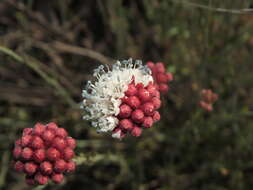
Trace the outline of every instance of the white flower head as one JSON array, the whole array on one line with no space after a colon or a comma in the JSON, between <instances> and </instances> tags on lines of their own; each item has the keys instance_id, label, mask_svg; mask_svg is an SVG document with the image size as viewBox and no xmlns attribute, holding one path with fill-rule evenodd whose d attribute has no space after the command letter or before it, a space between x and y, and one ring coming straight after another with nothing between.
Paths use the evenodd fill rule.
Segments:
<instances>
[{"instance_id":1,"label":"white flower head","mask_svg":"<svg viewBox=\"0 0 253 190\"><path fill-rule=\"evenodd\" d=\"M153 82L150 69L145 66L143 66L141 61L137 60L134 63L131 58L130 60L117 61L110 70L108 66L106 68L102 65L95 69L93 74L97 80L93 83L90 81L88 81L86 86L82 93L84 99L81 108L85 110L85 114L83 118L91 121L92 126L96 128L98 132L107 132L111 131L118 125L118 121L117 116L121 110L119 108L122 102L120 99L124 97L129 85L134 79L135 84L142 83L145 87L151 82Z\"/></svg>"}]
</instances>

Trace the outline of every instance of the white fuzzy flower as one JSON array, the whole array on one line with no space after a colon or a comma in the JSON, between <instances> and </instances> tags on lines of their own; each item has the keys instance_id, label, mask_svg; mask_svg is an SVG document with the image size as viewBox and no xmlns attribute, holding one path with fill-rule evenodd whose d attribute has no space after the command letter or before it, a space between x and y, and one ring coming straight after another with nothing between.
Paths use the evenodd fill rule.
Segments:
<instances>
[{"instance_id":1,"label":"white fuzzy flower","mask_svg":"<svg viewBox=\"0 0 253 190\"><path fill-rule=\"evenodd\" d=\"M91 120L92 126L96 128L98 132L106 132L111 131L118 125L118 121L117 116L120 111L121 99L126 95L124 94L127 90L129 85L132 81L134 77L135 84L142 83L145 87L151 82L153 82L153 77L152 79L151 73L148 67L142 65L142 62L138 60L133 63L132 59L128 59L130 60L118 61L113 65L111 71L108 67L104 68L103 64L94 70L94 75L97 79L96 82L92 83L89 80L86 86L82 93L83 98L84 98L82 107L85 111L84 119Z\"/></svg>"}]
</instances>

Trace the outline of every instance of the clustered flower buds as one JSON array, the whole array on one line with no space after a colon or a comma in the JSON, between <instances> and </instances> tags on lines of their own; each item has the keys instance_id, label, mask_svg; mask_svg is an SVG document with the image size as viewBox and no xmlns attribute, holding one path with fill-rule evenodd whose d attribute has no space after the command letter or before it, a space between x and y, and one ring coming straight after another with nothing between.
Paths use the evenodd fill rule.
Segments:
<instances>
[{"instance_id":1,"label":"clustered flower buds","mask_svg":"<svg viewBox=\"0 0 253 190\"><path fill-rule=\"evenodd\" d=\"M165 72L166 70L163 63L162 62L158 62L155 64L152 62L150 61L146 63L149 68L151 69L153 78L154 78L154 82L156 85L156 87L161 93L165 93L169 91L169 87L168 82L172 81L173 79L173 75L171 73L167 73Z\"/></svg>"},{"instance_id":2,"label":"clustered flower buds","mask_svg":"<svg viewBox=\"0 0 253 190\"><path fill-rule=\"evenodd\" d=\"M45 125L38 123L32 128L25 128L23 131L22 137L16 141L14 151L13 149L13 154L15 161L14 167L16 171L26 173L26 183L29 185L42 185L47 184L50 178L54 183L58 184L62 182L64 178L64 173L74 172L76 166L72 159L74 156L74 149L76 146L76 142L73 138L68 136L68 134L64 128L59 128L54 122Z\"/></svg>"},{"instance_id":3,"label":"clustered flower buds","mask_svg":"<svg viewBox=\"0 0 253 190\"><path fill-rule=\"evenodd\" d=\"M128 133L136 137L140 136L142 132L142 129L152 127L153 123L160 120L160 115L158 111L161 105L160 94L152 82L149 83L146 87L141 83L136 84L134 79L129 85L124 97L122 99L122 103L120 106L120 111L116 118L119 120L118 126L113 130L113 137L118 138L122 138Z\"/></svg>"},{"instance_id":4,"label":"clustered flower buds","mask_svg":"<svg viewBox=\"0 0 253 190\"><path fill-rule=\"evenodd\" d=\"M121 139L128 133L135 137L140 136L143 128L150 128L154 122L160 120L160 115L157 109L161 106L160 94L155 84L149 68L142 65L141 61L132 62L132 59L120 61L113 65L112 69L105 69L103 65L94 71L94 75L98 80L94 83L88 82L86 87L82 94L84 98L82 107L85 111L84 119L91 120L92 126L96 128L98 132L112 132L112 137ZM169 75L166 74L166 81Z\"/></svg>"},{"instance_id":5,"label":"clustered flower buds","mask_svg":"<svg viewBox=\"0 0 253 190\"><path fill-rule=\"evenodd\" d=\"M217 101L218 97L218 94L214 93L211 89L203 89L201 92L201 99L199 103L200 107L205 110L209 112L213 111L213 104Z\"/></svg>"}]
</instances>

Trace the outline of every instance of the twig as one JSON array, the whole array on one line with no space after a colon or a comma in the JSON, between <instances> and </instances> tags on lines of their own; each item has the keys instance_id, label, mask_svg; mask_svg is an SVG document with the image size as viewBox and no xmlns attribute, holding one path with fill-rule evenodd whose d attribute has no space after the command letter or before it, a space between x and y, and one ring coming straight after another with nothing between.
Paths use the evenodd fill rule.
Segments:
<instances>
[{"instance_id":1,"label":"twig","mask_svg":"<svg viewBox=\"0 0 253 190\"><path fill-rule=\"evenodd\" d=\"M73 107L76 107L76 103L73 100L69 94L58 82L58 81L51 77L40 69L38 65L38 61L32 57L28 55L23 55L23 57L22 57L18 55L14 52L6 47L0 46L0 52L4 53L15 59L17 61L21 63L25 64L36 72L47 82L52 86L56 88L58 93L67 101L67 103Z\"/></svg>"},{"instance_id":2,"label":"twig","mask_svg":"<svg viewBox=\"0 0 253 190\"><path fill-rule=\"evenodd\" d=\"M4 152L2 156L1 168L0 172L1 170L0 175L0 189L2 188L5 183L3 182L5 182L5 178L8 170L8 165L10 153L8 149L7 151Z\"/></svg>"},{"instance_id":3,"label":"twig","mask_svg":"<svg viewBox=\"0 0 253 190\"><path fill-rule=\"evenodd\" d=\"M114 63L114 60L103 55L95 51L85 48L80 47L67 44L57 41L56 41L52 44L53 46L53 47L59 51L70 53L71 53L88 57L98 61L102 63L102 64L106 64L110 65L110 64Z\"/></svg>"},{"instance_id":4,"label":"twig","mask_svg":"<svg viewBox=\"0 0 253 190\"><path fill-rule=\"evenodd\" d=\"M224 13L241 14L253 14L253 9L246 9L248 8L242 9L233 9L217 8L205 5L195 3L184 0L169 0L172 2L185 5L197 8L204 9L211 11Z\"/></svg>"}]
</instances>

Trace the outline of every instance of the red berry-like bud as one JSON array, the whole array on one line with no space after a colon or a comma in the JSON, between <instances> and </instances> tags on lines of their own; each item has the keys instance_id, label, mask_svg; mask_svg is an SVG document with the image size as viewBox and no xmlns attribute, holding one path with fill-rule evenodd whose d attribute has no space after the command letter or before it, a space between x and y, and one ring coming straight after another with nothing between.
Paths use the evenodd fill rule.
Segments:
<instances>
[{"instance_id":1,"label":"red berry-like bud","mask_svg":"<svg viewBox=\"0 0 253 190\"><path fill-rule=\"evenodd\" d=\"M44 143L42 139L38 136L34 136L32 139L31 143L31 147L35 149L39 149L44 148Z\"/></svg>"},{"instance_id":2,"label":"red berry-like bud","mask_svg":"<svg viewBox=\"0 0 253 190\"><path fill-rule=\"evenodd\" d=\"M42 135L45 130L45 126L40 123L37 123L34 128L33 130L33 134L38 135L38 136Z\"/></svg>"},{"instance_id":3,"label":"red berry-like bud","mask_svg":"<svg viewBox=\"0 0 253 190\"><path fill-rule=\"evenodd\" d=\"M124 93L128 96L133 96L137 94L137 89L134 84L129 84L128 86L128 90Z\"/></svg>"},{"instance_id":4,"label":"red berry-like bud","mask_svg":"<svg viewBox=\"0 0 253 190\"><path fill-rule=\"evenodd\" d=\"M161 83L163 84L159 84L159 90L163 93L164 93L168 92L169 88L167 84Z\"/></svg>"},{"instance_id":5,"label":"red berry-like bud","mask_svg":"<svg viewBox=\"0 0 253 190\"><path fill-rule=\"evenodd\" d=\"M76 140L71 137L67 137L66 140L68 148L69 146L71 149L75 149L76 145Z\"/></svg>"},{"instance_id":6,"label":"red berry-like bud","mask_svg":"<svg viewBox=\"0 0 253 190\"><path fill-rule=\"evenodd\" d=\"M17 159L21 156L22 150L22 148L18 146L16 146L13 151L13 155L15 159Z\"/></svg>"},{"instance_id":7,"label":"red berry-like bud","mask_svg":"<svg viewBox=\"0 0 253 190\"><path fill-rule=\"evenodd\" d=\"M153 121L152 117L145 117L143 123L142 122L143 127L148 128L149 128L153 125Z\"/></svg>"},{"instance_id":8,"label":"red berry-like bud","mask_svg":"<svg viewBox=\"0 0 253 190\"><path fill-rule=\"evenodd\" d=\"M119 121L119 126L123 129L127 130L131 130L133 126L133 123L128 119L123 119Z\"/></svg>"},{"instance_id":9,"label":"red berry-like bud","mask_svg":"<svg viewBox=\"0 0 253 190\"><path fill-rule=\"evenodd\" d=\"M60 159L56 161L54 165L54 171L58 173L61 173L65 171L66 170L66 166L67 164L64 160Z\"/></svg>"},{"instance_id":10,"label":"red berry-like bud","mask_svg":"<svg viewBox=\"0 0 253 190\"><path fill-rule=\"evenodd\" d=\"M33 157L34 161L39 163L45 160L46 156L46 152L45 149L38 149L34 151Z\"/></svg>"},{"instance_id":11,"label":"red berry-like bud","mask_svg":"<svg viewBox=\"0 0 253 190\"><path fill-rule=\"evenodd\" d=\"M59 173L54 173L51 177L52 181L57 184L63 183L61 182L65 179L64 178L63 174Z\"/></svg>"},{"instance_id":12,"label":"red berry-like bud","mask_svg":"<svg viewBox=\"0 0 253 190\"><path fill-rule=\"evenodd\" d=\"M138 92L138 95L140 99L142 102L146 102L146 101L150 100L151 96L148 90L144 89L140 89Z\"/></svg>"},{"instance_id":13,"label":"red berry-like bud","mask_svg":"<svg viewBox=\"0 0 253 190\"><path fill-rule=\"evenodd\" d=\"M68 147L65 149L64 148L63 155L64 160L68 161L69 160L73 158L74 157L74 153L72 149Z\"/></svg>"},{"instance_id":14,"label":"red berry-like bud","mask_svg":"<svg viewBox=\"0 0 253 190\"><path fill-rule=\"evenodd\" d=\"M112 137L114 138L121 139L125 137L126 133L124 132L123 131L121 128L118 127L114 129L112 133Z\"/></svg>"},{"instance_id":15,"label":"red berry-like bud","mask_svg":"<svg viewBox=\"0 0 253 190\"><path fill-rule=\"evenodd\" d=\"M23 130L23 136L30 135L32 134L33 130L32 128L26 128L24 129Z\"/></svg>"},{"instance_id":16,"label":"red berry-like bud","mask_svg":"<svg viewBox=\"0 0 253 190\"><path fill-rule=\"evenodd\" d=\"M49 129L50 129L54 131L54 130L58 129L58 127L56 123L52 122L51 122L46 125L48 130Z\"/></svg>"},{"instance_id":17,"label":"red berry-like bud","mask_svg":"<svg viewBox=\"0 0 253 190\"><path fill-rule=\"evenodd\" d=\"M42 135L43 140L47 143L51 142L54 138L55 136L55 134L53 130L45 130L43 134Z\"/></svg>"},{"instance_id":18,"label":"red berry-like bud","mask_svg":"<svg viewBox=\"0 0 253 190\"><path fill-rule=\"evenodd\" d=\"M40 166L40 170L43 174L48 175L50 175L53 171L53 167L51 163L47 161L45 161L41 163Z\"/></svg>"},{"instance_id":19,"label":"red berry-like bud","mask_svg":"<svg viewBox=\"0 0 253 190\"><path fill-rule=\"evenodd\" d=\"M173 75L170 73L166 73L167 79L168 81L172 81L173 79Z\"/></svg>"},{"instance_id":20,"label":"red berry-like bud","mask_svg":"<svg viewBox=\"0 0 253 190\"><path fill-rule=\"evenodd\" d=\"M38 167L35 163L31 162L27 162L26 164L25 162L24 169L25 173L27 173L29 175L33 175L36 171Z\"/></svg>"},{"instance_id":21,"label":"red berry-like bud","mask_svg":"<svg viewBox=\"0 0 253 190\"><path fill-rule=\"evenodd\" d=\"M155 109L159 109L161 105L161 100L159 98L155 97L152 98L152 102L153 104Z\"/></svg>"},{"instance_id":22,"label":"red berry-like bud","mask_svg":"<svg viewBox=\"0 0 253 190\"><path fill-rule=\"evenodd\" d=\"M155 85L151 84L150 83L147 87L147 89L151 96L156 96L157 92L157 89Z\"/></svg>"},{"instance_id":23,"label":"red berry-like bud","mask_svg":"<svg viewBox=\"0 0 253 190\"><path fill-rule=\"evenodd\" d=\"M32 139L32 136L30 135L25 135L27 136L22 136L21 141L21 145L24 147L28 146L28 143L29 145Z\"/></svg>"},{"instance_id":24,"label":"red berry-like bud","mask_svg":"<svg viewBox=\"0 0 253 190\"><path fill-rule=\"evenodd\" d=\"M158 111L155 111L152 117L154 122L161 120L160 119L160 115Z\"/></svg>"},{"instance_id":25,"label":"red berry-like bud","mask_svg":"<svg viewBox=\"0 0 253 190\"><path fill-rule=\"evenodd\" d=\"M56 132L55 131L56 136L62 137L63 138L67 137L68 133L67 132L64 128L59 128L55 130Z\"/></svg>"},{"instance_id":26,"label":"red berry-like bud","mask_svg":"<svg viewBox=\"0 0 253 190\"><path fill-rule=\"evenodd\" d=\"M59 159L60 157L60 153L57 149L53 148L49 148L46 153L46 155L48 159L48 160L53 161L55 161Z\"/></svg>"},{"instance_id":27,"label":"red berry-like bud","mask_svg":"<svg viewBox=\"0 0 253 190\"><path fill-rule=\"evenodd\" d=\"M33 152L31 148L26 147L26 148L23 149L21 154L21 158L25 160L30 160L32 157L33 156Z\"/></svg>"},{"instance_id":28,"label":"red berry-like bud","mask_svg":"<svg viewBox=\"0 0 253 190\"><path fill-rule=\"evenodd\" d=\"M21 146L21 139L19 139L15 141L15 146Z\"/></svg>"},{"instance_id":29,"label":"red berry-like bud","mask_svg":"<svg viewBox=\"0 0 253 190\"><path fill-rule=\"evenodd\" d=\"M156 66L156 68L157 72L162 73L166 72L165 71L165 68L163 63L161 62L157 62L155 66Z\"/></svg>"},{"instance_id":30,"label":"red berry-like bud","mask_svg":"<svg viewBox=\"0 0 253 190\"><path fill-rule=\"evenodd\" d=\"M68 163L67 161L66 168L66 172L71 172L75 171L76 167L76 165L74 161L69 161Z\"/></svg>"},{"instance_id":31,"label":"red berry-like bud","mask_svg":"<svg viewBox=\"0 0 253 190\"><path fill-rule=\"evenodd\" d=\"M143 111L139 109L136 109L136 110L132 112L131 118L134 122L139 123L141 123L143 121L144 115Z\"/></svg>"},{"instance_id":32,"label":"red berry-like bud","mask_svg":"<svg viewBox=\"0 0 253 190\"><path fill-rule=\"evenodd\" d=\"M138 97L134 96L130 96L127 100L127 104L134 109L135 109L139 107L141 103Z\"/></svg>"},{"instance_id":33,"label":"red berry-like bud","mask_svg":"<svg viewBox=\"0 0 253 190\"><path fill-rule=\"evenodd\" d=\"M38 172L35 176L34 178L37 183L41 185L46 185L44 184L48 183L49 177L41 174L41 173Z\"/></svg>"},{"instance_id":34,"label":"red berry-like bud","mask_svg":"<svg viewBox=\"0 0 253 190\"><path fill-rule=\"evenodd\" d=\"M150 116L153 115L153 114L155 110L155 108L153 104L154 103L148 102L144 104L143 104L141 108L142 108L143 111L146 116Z\"/></svg>"},{"instance_id":35,"label":"red berry-like bud","mask_svg":"<svg viewBox=\"0 0 253 190\"><path fill-rule=\"evenodd\" d=\"M164 73L158 73L156 77L157 82L160 83L167 83L168 81L167 75Z\"/></svg>"},{"instance_id":36,"label":"red berry-like bud","mask_svg":"<svg viewBox=\"0 0 253 190\"><path fill-rule=\"evenodd\" d=\"M58 137L56 137L52 142L52 146L56 148L60 151L61 151L66 148L67 145L65 139Z\"/></svg>"},{"instance_id":37,"label":"red berry-like bud","mask_svg":"<svg viewBox=\"0 0 253 190\"><path fill-rule=\"evenodd\" d=\"M128 118L131 114L132 110L131 107L125 104L122 104L120 107L120 111L119 116L122 118Z\"/></svg>"},{"instance_id":38,"label":"red berry-like bud","mask_svg":"<svg viewBox=\"0 0 253 190\"><path fill-rule=\"evenodd\" d=\"M14 169L18 172L23 172L24 168L24 164L20 161L16 161L18 162L15 162Z\"/></svg>"},{"instance_id":39,"label":"red berry-like bud","mask_svg":"<svg viewBox=\"0 0 253 190\"><path fill-rule=\"evenodd\" d=\"M27 175L26 178L26 184L32 186L36 185L36 181L34 180L34 176L31 176Z\"/></svg>"},{"instance_id":40,"label":"red berry-like bud","mask_svg":"<svg viewBox=\"0 0 253 190\"><path fill-rule=\"evenodd\" d=\"M160 92L157 90L154 95L156 97L160 99Z\"/></svg>"},{"instance_id":41,"label":"red berry-like bud","mask_svg":"<svg viewBox=\"0 0 253 190\"><path fill-rule=\"evenodd\" d=\"M151 69L154 69L155 65L153 62L149 61L145 64Z\"/></svg>"},{"instance_id":42,"label":"red berry-like bud","mask_svg":"<svg viewBox=\"0 0 253 190\"><path fill-rule=\"evenodd\" d=\"M139 137L141 135L142 131L142 129L140 127L136 126L134 126L131 132L131 135L137 137Z\"/></svg>"}]
</instances>

